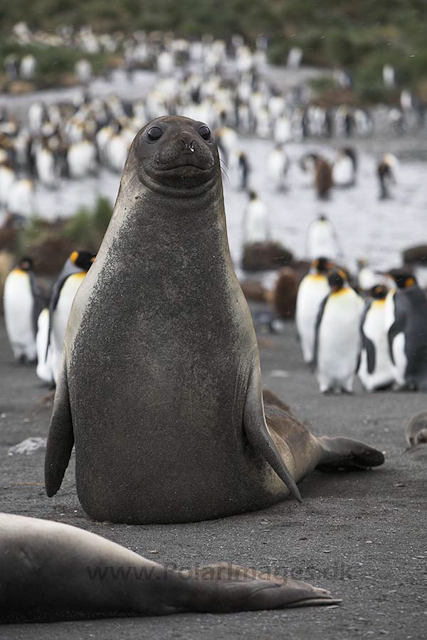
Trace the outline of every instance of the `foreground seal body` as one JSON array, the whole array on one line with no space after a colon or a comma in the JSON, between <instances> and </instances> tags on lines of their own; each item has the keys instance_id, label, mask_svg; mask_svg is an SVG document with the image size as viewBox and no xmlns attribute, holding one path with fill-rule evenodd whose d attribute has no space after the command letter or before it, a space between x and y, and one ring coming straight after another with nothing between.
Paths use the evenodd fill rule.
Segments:
<instances>
[{"instance_id":1,"label":"foreground seal body","mask_svg":"<svg viewBox=\"0 0 427 640\"><path fill-rule=\"evenodd\" d=\"M93 617L149 615L163 615L188 612L226 612L278 608L319 604L327 605L336 603L327 591L305 583L264 574L229 563L198 567L191 571L177 571L144 558L97 535L64 524L8 514L0 514L0 622L47 621Z\"/></svg>"},{"instance_id":2,"label":"foreground seal body","mask_svg":"<svg viewBox=\"0 0 427 640\"><path fill-rule=\"evenodd\" d=\"M299 498L295 482L318 464L324 448L302 427L280 427L278 433L267 429L263 407L259 355L250 312L233 270L228 247L219 161L215 142L207 126L182 117L163 117L147 125L135 138L127 160L113 217L95 262L76 295L67 330L62 367L56 395L46 454L46 485L48 496L57 493L75 442L77 491L83 508L94 519L134 523L163 523L202 520L263 508L284 498L290 490Z\"/></svg>"}]
</instances>

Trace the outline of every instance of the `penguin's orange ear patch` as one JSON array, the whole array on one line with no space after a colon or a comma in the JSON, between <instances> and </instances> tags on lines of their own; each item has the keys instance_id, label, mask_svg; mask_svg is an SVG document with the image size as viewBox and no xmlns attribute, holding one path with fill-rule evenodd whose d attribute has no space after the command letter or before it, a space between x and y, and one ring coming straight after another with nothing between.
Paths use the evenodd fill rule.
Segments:
<instances>
[{"instance_id":1,"label":"penguin's orange ear patch","mask_svg":"<svg viewBox=\"0 0 427 640\"><path fill-rule=\"evenodd\" d=\"M412 286L416 283L415 282L414 278L410 277L406 279L405 286L408 287Z\"/></svg>"},{"instance_id":2,"label":"penguin's orange ear patch","mask_svg":"<svg viewBox=\"0 0 427 640\"><path fill-rule=\"evenodd\" d=\"M340 269L338 269L338 273L344 281L347 280L347 277L344 271Z\"/></svg>"},{"instance_id":3,"label":"penguin's orange ear patch","mask_svg":"<svg viewBox=\"0 0 427 640\"><path fill-rule=\"evenodd\" d=\"M78 251L75 251L70 255L70 259L73 264L75 264L77 259L78 259L79 254Z\"/></svg>"}]
</instances>

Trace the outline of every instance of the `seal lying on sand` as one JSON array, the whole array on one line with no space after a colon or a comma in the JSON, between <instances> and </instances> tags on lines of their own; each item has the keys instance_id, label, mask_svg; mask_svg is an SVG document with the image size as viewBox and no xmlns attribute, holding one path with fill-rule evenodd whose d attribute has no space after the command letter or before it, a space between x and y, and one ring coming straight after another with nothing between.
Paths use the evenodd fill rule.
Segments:
<instances>
[{"instance_id":1,"label":"seal lying on sand","mask_svg":"<svg viewBox=\"0 0 427 640\"><path fill-rule=\"evenodd\" d=\"M59 489L75 443L77 493L85 512L96 520L132 523L172 523L216 518L262 508L284 499L290 491L300 500L296 482L319 465L369 467L383 464L383 454L362 443L344 438L317 438L280 409L268 408L264 414L258 347L250 312L232 267L227 237L220 166L215 140L205 124L181 117L161 117L146 125L135 137L125 167L114 213L96 260L78 292L70 315L47 446L45 472L47 494L52 497Z\"/></svg>"},{"instance_id":2,"label":"seal lying on sand","mask_svg":"<svg viewBox=\"0 0 427 640\"><path fill-rule=\"evenodd\" d=\"M201 567L189 572L176 571L146 559L97 535L64 524L8 514L0 514L0 622L47 621L93 617L105 617L145 615L163 615L188 612L227 612L311 605L329 605L340 601L332 599L328 591L313 587L305 583L264 574L229 563Z\"/></svg>"}]
</instances>

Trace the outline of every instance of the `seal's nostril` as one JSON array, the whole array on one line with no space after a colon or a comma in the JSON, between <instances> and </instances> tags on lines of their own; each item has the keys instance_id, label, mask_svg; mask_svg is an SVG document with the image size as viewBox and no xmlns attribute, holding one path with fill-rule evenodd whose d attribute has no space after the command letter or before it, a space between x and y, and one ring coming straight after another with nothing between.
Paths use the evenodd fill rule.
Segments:
<instances>
[{"instance_id":1,"label":"seal's nostril","mask_svg":"<svg viewBox=\"0 0 427 640\"><path fill-rule=\"evenodd\" d=\"M193 138L192 140L188 138L181 138L182 146L183 151L187 151L191 153L195 153L195 141Z\"/></svg>"}]
</instances>

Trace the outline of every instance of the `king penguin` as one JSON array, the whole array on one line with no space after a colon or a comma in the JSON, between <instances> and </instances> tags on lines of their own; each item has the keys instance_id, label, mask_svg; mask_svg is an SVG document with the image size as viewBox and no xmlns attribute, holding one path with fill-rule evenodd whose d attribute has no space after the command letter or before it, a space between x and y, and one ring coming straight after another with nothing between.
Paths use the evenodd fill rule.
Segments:
<instances>
[{"instance_id":1,"label":"king penguin","mask_svg":"<svg viewBox=\"0 0 427 640\"><path fill-rule=\"evenodd\" d=\"M74 251L70 256L54 285L49 305L49 327L48 342L46 352L46 360L50 355L53 377L56 384L62 353L64 338L69 315L75 295L91 265L95 259L95 254L87 251Z\"/></svg>"},{"instance_id":2,"label":"king penguin","mask_svg":"<svg viewBox=\"0 0 427 640\"><path fill-rule=\"evenodd\" d=\"M416 279L411 273L399 270L394 270L389 273L396 283L397 288L390 291L386 299L386 309L385 314L389 348L395 379L399 386L405 386L412 389L427 391L427 301L425 293L418 285Z\"/></svg>"},{"instance_id":3,"label":"king penguin","mask_svg":"<svg viewBox=\"0 0 427 640\"><path fill-rule=\"evenodd\" d=\"M363 301L349 285L343 271L338 270L330 272L328 279L331 290L320 306L316 324L315 341L315 356L314 363L320 390L323 393L337 389L352 394L355 373L357 368L360 350L360 322L363 306Z\"/></svg>"},{"instance_id":4,"label":"king penguin","mask_svg":"<svg viewBox=\"0 0 427 640\"><path fill-rule=\"evenodd\" d=\"M389 352L385 318L385 303L388 290L385 285L376 285L371 289L370 294L366 301L361 321L361 329L362 347L358 374L364 388L368 391L387 388L393 384L394 378Z\"/></svg>"},{"instance_id":5,"label":"king penguin","mask_svg":"<svg viewBox=\"0 0 427 640\"><path fill-rule=\"evenodd\" d=\"M310 223L307 234L306 245L306 253L308 258L313 260L321 256L327 256L332 260L336 260L343 255L333 225L325 215L321 214L314 220Z\"/></svg>"},{"instance_id":6,"label":"king penguin","mask_svg":"<svg viewBox=\"0 0 427 640\"><path fill-rule=\"evenodd\" d=\"M296 306L296 323L297 331L301 344L304 361L308 364L313 363L316 321L318 314L320 305L330 291L327 274L332 265L325 257L320 257L313 261L310 271L302 280L298 290Z\"/></svg>"},{"instance_id":7,"label":"king penguin","mask_svg":"<svg viewBox=\"0 0 427 640\"><path fill-rule=\"evenodd\" d=\"M4 293L4 307L6 330L15 358L21 362L35 362L37 356L36 347L37 319L46 302L43 293L35 278L33 271L33 261L28 257L23 257L20 261L18 266L12 270L6 279Z\"/></svg>"}]
</instances>

